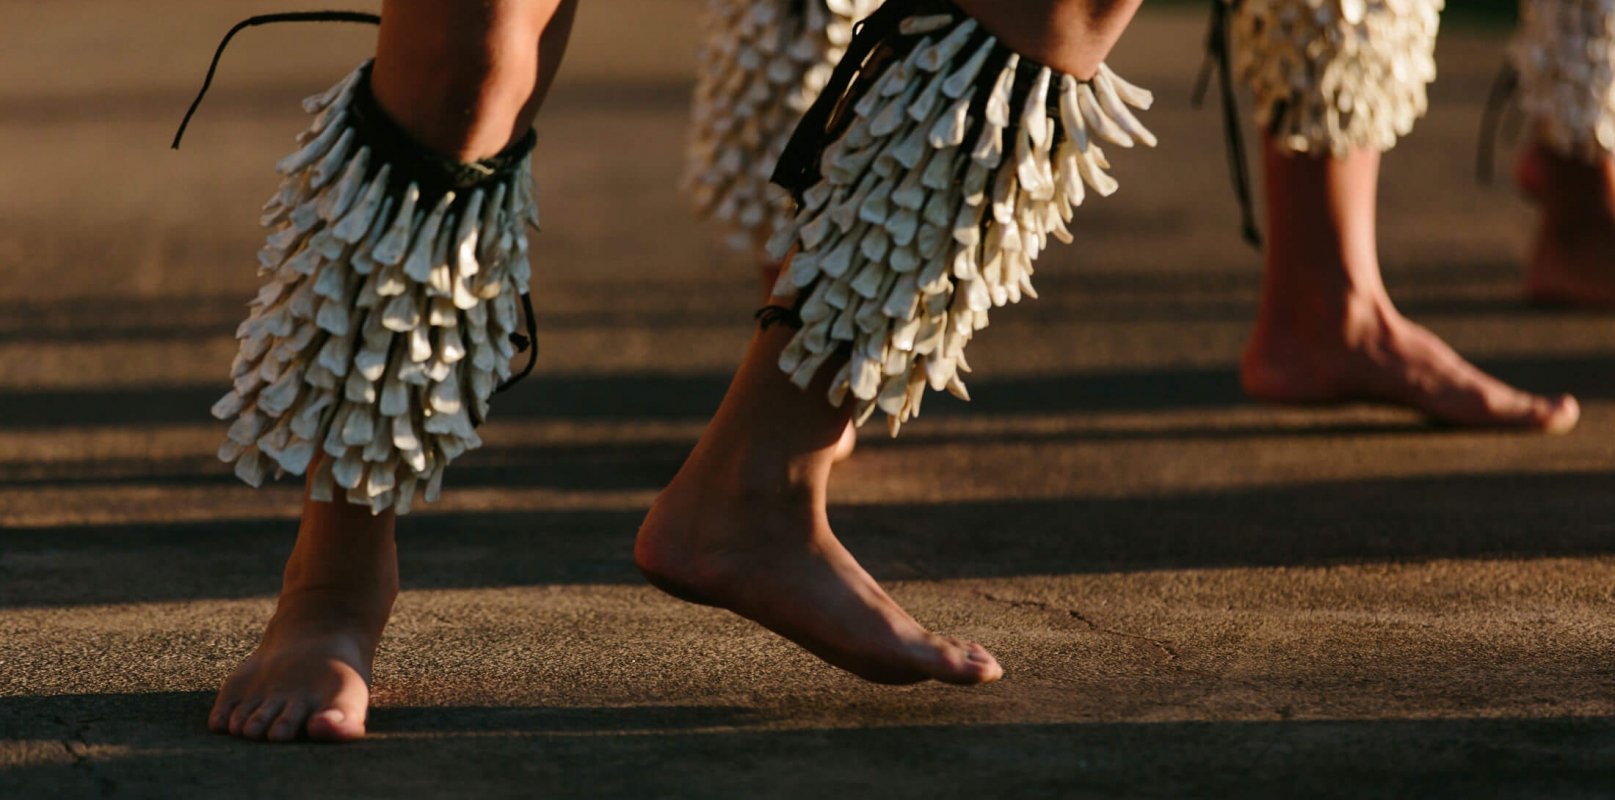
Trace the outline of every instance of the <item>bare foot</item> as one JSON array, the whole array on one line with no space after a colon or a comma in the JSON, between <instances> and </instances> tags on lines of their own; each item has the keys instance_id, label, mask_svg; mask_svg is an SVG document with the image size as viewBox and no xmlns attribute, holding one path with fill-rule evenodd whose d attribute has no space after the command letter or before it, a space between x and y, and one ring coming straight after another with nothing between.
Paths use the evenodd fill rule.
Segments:
<instances>
[{"instance_id":1,"label":"bare foot","mask_svg":"<svg viewBox=\"0 0 1615 800\"><path fill-rule=\"evenodd\" d=\"M877 683L904 684L932 679L958 684L979 684L999 679L1003 669L981 645L932 634L895 603L840 543L829 526L826 509L830 471L837 452L848 439L850 408L838 408L825 401L827 386L836 366L827 364L806 391L797 388L778 367L779 355L795 333L785 326L773 326L757 332L717 412L679 472L653 504L635 543L635 563L653 585L683 600L729 609L787 638L835 666Z\"/></svg>"},{"instance_id":2,"label":"bare foot","mask_svg":"<svg viewBox=\"0 0 1615 800\"><path fill-rule=\"evenodd\" d=\"M822 505L805 496L742 496L706 489L683 475L658 498L640 532L635 547L636 562L651 584L683 600L729 609L784 636L833 665L880 684L907 684L932 679L966 685L995 681L1003 674L1000 665L981 645L938 635L925 629L891 599L832 534Z\"/></svg>"},{"instance_id":3,"label":"bare foot","mask_svg":"<svg viewBox=\"0 0 1615 800\"><path fill-rule=\"evenodd\" d=\"M286 742L303 736L320 741L350 741L364 737L372 662L386 616L345 610L342 599L310 592L307 596L283 596L258 648L226 680L208 720L210 730L247 739Z\"/></svg>"},{"instance_id":4,"label":"bare foot","mask_svg":"<svg viewBox=\"0 0 1615 800\"><path fill-rule=\"evenodd\" d=\"M1579 405L1569 394L1551 398L1533 395L1504 384L1468 363L1433 333L1403 317L1386 299L1348 299L1346 313L1313 313L1267 301L1241 363L1242 386L1256 399L1278 403L1385 402L1415 409L1439 421L1462 426L1530 429L1551 433L1569 432L1579 420Z\"/></svg>"},{"instance_id":5,"label":"bare foot","mask_svg":"<svg viewBox=\"0 0 1615 800\"><path fill-rule=\"evenodd\" d=\"M306 493L296 544L286 566L280 600L257 648L225 681L208 720L210 730L252 740L288 741L304 736L321 741L350 741L364 736L372 663L399 586L395 537L396 516L390 512L374 516L363 506L313 501Z\"/></svg>"},{"instance_id":6,"label":"bare foot","mask_svg":"<svg viewBox=\"0 0 1615 800\"><path fill-rule=\"evenodd\" d=\"M1516 178L1522 190L1540 206L1540 216L1529 257L1523 290L1530 300L1543 303L1615 310L1615 159L1607 158L1595 163L1567 157L1538 144L1527 149L1517 164Z\"/></svg>"}]
</instances>

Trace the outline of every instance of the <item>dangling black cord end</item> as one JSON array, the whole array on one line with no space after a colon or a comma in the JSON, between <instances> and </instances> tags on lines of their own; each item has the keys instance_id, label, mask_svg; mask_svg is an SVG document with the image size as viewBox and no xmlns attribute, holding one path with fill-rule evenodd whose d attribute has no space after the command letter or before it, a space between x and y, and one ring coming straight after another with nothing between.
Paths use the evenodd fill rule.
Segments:
<instances>
[{"instance_id":1,"label":"dangling black cord end","mask_svg":"<svg viewBox=\"0 0 1615 800\"><path fill-rule=\"evenodd\" d=\"M1191 92L1190 100L1192 108L1197 109L1201 108L1208 90L1212 73L1217 67L1222 50L1222 32L1226 26L1225 19L1227 9L1224 0L1212 0L1213 8L1206 36L1206 54Z\"/></svg>"},{"instance_id":2,"label":"dangling black cord end","mask_svg":"<svg viewBox=\"0 0 1615 800\"><path fill-rule=\"evenodd\" d=\"M531 374L535 367L538 355L536 320L530 294L525 292L521 297L522 308L525 320L526 334L516 333L510 334L510 340L519 352L526 352L528 356L526 364L520 371L498 385L495 390L495 394L506 391Z\"/></svg>"},{"instance_id":3,"label":"dangling black cord end","mask_svg":"<svg viewBox=\"0 0 1615 800\"><path fill-rule=\"evenodd\" d=\"M1494 173L1493 165L1500 124L1507 109L1516 95L1520 77L1512 65L1505 63L1500 69L1491 89L1482 117L1477 143L1476 170L1477 181L1482 185L1491 185Z\"/></svg>"},{"instance_id":4,"label":"dangling black cord end","mask_svg":"<svg viewBox=\"0 0 1615 800\"><path fill-rule=\"evenodd\" d=\"M1189 108L1199 108L1206 103L1206 90L1211 88L1211 73L1218 62L1219 38L1218 33L1223 27L1223 17L1227 12L1227 6L1223 6L1223 0L1211 0L1211 23L1206 26L1206 59L1200 62L1200 74L1195 75L1195 87L1189 91Z\"/></svg>"},{"instance_id":5,"label":"dangling black cord end","mask_svg":"<svg viewBox=\"0 0 1615 800\"><path fill-rule=\"evenodd\" d=\"M171 149L177 150L192 118L199 108L214 79L220 60L232 38L244 29L261 25L285 22L346 22L379 25L380 17L372 13L340 11L322 11L318 12L290 12L255 16L239 22L228 31L217 47L200 90L185 114L171 143Z\"/></svg>"},{"instance_id":6,"label":"dangling black cord end","mask_svg":"<svg viewBox=\"0 0 1615 800\"><path fill-rule=\"evenodd\" d=\"M1212 11L1206 39L1207 56L1194 87L1190 100L1195 108L1201 107L1209 87L1212 71L1216 72L1222 101L1223 121L1228 165L1241 215L1241 234L1244 241L1257 250L1262 250L1263 240L1256 218L1249 168L1243 141L1243 133L1231 67L1231 29L1229 19L1229 0L1212 0Z\"/></svg>"}]
</instances>

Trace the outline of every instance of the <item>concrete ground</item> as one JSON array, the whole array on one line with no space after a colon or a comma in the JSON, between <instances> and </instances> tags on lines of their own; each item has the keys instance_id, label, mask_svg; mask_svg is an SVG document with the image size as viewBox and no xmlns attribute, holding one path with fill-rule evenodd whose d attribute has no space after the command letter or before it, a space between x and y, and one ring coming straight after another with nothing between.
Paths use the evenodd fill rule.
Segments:
<instances>
[{"instance_id":1,"label":"concrete ground","mask_svg":"<svg viewBox=\"0 0 1615 800\"><path fill-rule=\"evenodd\" d=\"M204 731L211 693L267 619L298 506L293 482L253 493L212 458L222 429L206 412L225 384L235 322L255 287L256 207L274 188L269 168L304 123L295 105L368 53L369 30L304 26L250 31L231 53L183 151L165 149L219 32L270 2L0 2L0 435L0 797L387 797L1594 797L1615 795L1614 559L1615 330L1608 316L1526 308L1515 293L1530 217L1511 189L1474 186L1471 142L1503 32L1456 29L1443 39L1432 115L1387 160L1382 241L1388 281L1404 308L1503 377L1540 389L1576 391L1586 408L1581 429L1563 438L1440 430L1402 412L1365 407L1276 410L1244 401L1232 372L1254 308L1259 258L1238 240L1216 111L1188 108L1202 21L1190 10L1146 13L1111 63L1158 94L1158 152L1116 154L1121 194L1081 209L1077 245L1051 252L1038 273L1043 299L1000 313L973 349L972 406L935 399L898 441L871 434L835 483L833 519L850 546L923 622L993 647L1009 675L986 689L869 687L726 613L680 604L642 585L628 558L635 525L713 410L748 334L754 277L690 221L676 189L697 0L588 0L570 61L541 123L538 168L547 230L535 243L542 354L538 375L498 402L486 447L454 470L445 502L402 523L405 591L377 667L373 738L354 746L248 745Z\"/></svg>"}]
</instances>

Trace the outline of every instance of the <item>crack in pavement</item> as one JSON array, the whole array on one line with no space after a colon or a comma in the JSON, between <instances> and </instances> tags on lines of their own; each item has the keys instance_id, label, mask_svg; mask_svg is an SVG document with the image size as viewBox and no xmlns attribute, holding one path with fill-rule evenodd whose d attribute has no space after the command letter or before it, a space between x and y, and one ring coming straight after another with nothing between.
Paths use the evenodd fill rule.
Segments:
<instances>
[{"instance_id":1,"label":"crack in pavement","mask_svg":"<svg viewBox=\"0 0 1615 800\"><path fill-rule=\"evenodd\" d=\"M1066 608L1042 601L1001 597L991 592L978 590L977 594L987 600L1017 608L1035 608L1052 614L1063 615L1080 623L1091 631L1100 634L1135 640L1149 644L1163 656L1163 663L1171 663L1178 660L1179 654L1171 642L1104 626L1076 609Z\"/></svg>"},{"instance_id":2,"label":"crack in pavement","mask_svg":"<svg viewBox=\"0 0 1615 800\"><path fill-rule=\"evenodd\" d=\"M63 749L72 760L73 769L80 772L94 782L103 796L111 796L116 793L117 785L113 780L99 773L95 762L90 753L90 745L87 740L88 724L94 720L73 723L59 716L51 716L52 721L69 731L68 736L60 740Z\"/></svg>"}]
</instances>

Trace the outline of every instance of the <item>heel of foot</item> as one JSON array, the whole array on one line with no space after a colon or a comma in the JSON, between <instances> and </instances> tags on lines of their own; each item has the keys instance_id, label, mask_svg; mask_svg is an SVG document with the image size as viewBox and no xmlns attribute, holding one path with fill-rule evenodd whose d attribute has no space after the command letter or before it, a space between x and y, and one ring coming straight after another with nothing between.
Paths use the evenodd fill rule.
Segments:
<instances>
[{"instance_id":1,"label":"heel of foot","mask_svg":"<svg viewBox=\"0 0 1615 800\"><path fill-rule=\"evenodd\" d=\"M638 568L641 574L650 585L662 592L682 601L700 605L721 608L721 604L711 599L702 593L657 571L640 564Z\"/></svg>"}]
</instances>

